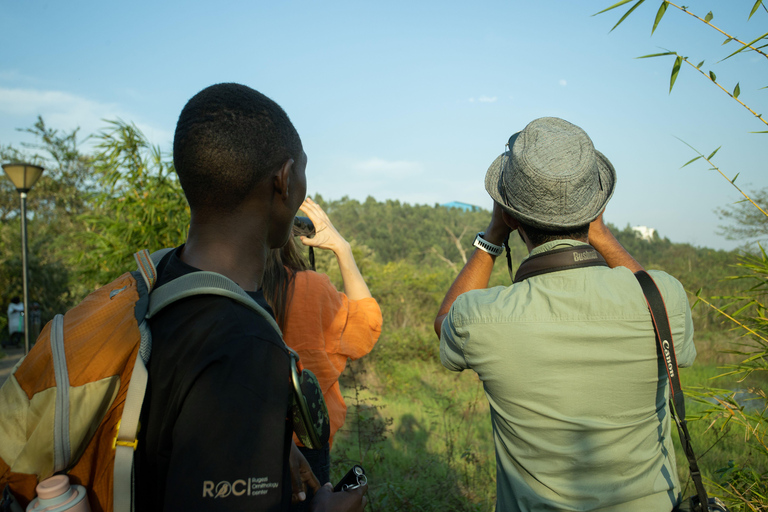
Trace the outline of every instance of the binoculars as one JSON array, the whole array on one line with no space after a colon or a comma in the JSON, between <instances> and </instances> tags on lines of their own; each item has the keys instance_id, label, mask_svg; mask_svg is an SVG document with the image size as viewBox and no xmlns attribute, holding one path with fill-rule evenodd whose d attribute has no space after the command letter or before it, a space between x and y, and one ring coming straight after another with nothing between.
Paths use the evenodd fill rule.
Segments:
<instances>
[{"instance_id":1,"label":"binoculars","mask_svg":"<svg viewBox=\"0 0 768 512\"><path fill-rule=\"evenodd\" d=\"M294 219L294 223L292 232L293 236L304 236L308 238L313 238L316 232L313 222L307 217L296 216ZM309 262L312 270L316 270L314 248L310 246L309 249Z\"/></svg>"},{"instance_id":2,"label":"binoculars","mask_svg":"<svg viewBox=\"0 0 768 512\"><path fill-rule=\"evenodd\" d=\"M308 217L296 216L294 219L293 232L293 236L303 236L311 238L315 235L316 231L313 223Z\"/></svg>"}]
</instances>

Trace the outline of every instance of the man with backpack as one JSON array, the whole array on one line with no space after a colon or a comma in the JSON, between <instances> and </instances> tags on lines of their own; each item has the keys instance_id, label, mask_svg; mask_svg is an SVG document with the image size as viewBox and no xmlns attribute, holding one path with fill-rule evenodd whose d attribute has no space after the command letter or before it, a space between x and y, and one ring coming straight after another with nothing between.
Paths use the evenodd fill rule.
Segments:
<instances>
[{"instance_id":1,"label":"man with backpack","mask_svg":"<svg viewBox=\"0 0 768 512\"><path fill-rule=\"evenodd\" d=\"M671 431L666 367L658 357L654 327L641 286L633 273L643 269L616 240L603 222L602 213L615 188L616 172L606 157L596 150L585 131L557 117L536 119L509 139L508 149L490 165L484 184L495 203L488 230L477 235L476 250L447 293L433 325L440 339L441 363L452 371L474 370L482 380L490 405L497 461L497 510L506 512L547 510L670 511L681 501ZM695 357L690 307L682 284L662 271L649 271L663 297L680 366L689 366ZM510 286L487 288L491 271L511 232L516 230L530 252Z\"/></svg>"},{"instance_id":2,"label":"man with backpack","mask_svg":"<svg viewBox=\"0 0 768 512\"><path fill-rule=\"evenodd\" d=\"M173 302L150 320L153 343L149 367L149 383L142 411L136 458L136 510L235 510L288 511L292 500L303 498L305 483L316 490L311 510L363 510L365 487L352 492L332 493L330 486L318 486L292 442L291 422L287 419L291 391L289 387L289 354L278 332L262 317L245 306L224 296L196 295ZM283 246L290 235L294 216L306 194L306 157L298 134L285 112L270 99L245 85L219 84L206 88L188 101L179 118L174 139L174 164L192 213L187 242L166 255L158 264L157 290L182 276L202 270L224 275L236 283L266 310L270 311L260 289L265 262L270 249ZM291 480L291 466L304 483Z\"/></svg>"}]
</instances>

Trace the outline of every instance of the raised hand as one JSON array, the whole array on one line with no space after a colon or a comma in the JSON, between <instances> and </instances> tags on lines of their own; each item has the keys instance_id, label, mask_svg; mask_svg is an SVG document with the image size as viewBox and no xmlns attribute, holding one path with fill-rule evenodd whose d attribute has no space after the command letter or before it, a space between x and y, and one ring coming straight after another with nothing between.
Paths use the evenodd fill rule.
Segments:
<instances>
[{"instance_id":1,"label":"raised hand","mask_svg":"<svg viewBox=\"0 0 768 512\"><path fill-rule=\"evenodd\" d=\"M339 233L333 225L327 215L320 206L309 197L305 199L300 208L310 219L314 223L316 234L311 238L303 236L299 238L304 245L318 248L331 250L337 254L349 244L346 241Z\"/></svg>"}]
</instances>

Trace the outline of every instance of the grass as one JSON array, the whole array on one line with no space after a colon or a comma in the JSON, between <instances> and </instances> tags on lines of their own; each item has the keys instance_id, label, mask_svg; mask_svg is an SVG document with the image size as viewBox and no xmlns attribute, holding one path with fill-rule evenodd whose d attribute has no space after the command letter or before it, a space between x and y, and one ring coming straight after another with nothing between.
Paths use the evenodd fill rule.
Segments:
<instances>
[{"instance_id":1,"label":"grass","mask_svg":"<svg viewBox=\"0 0 768 512\"><path fill-rule=\"evenodd\" d=\"M332 480L340 478L353 463L362 463L369 475L369 511L407 510L422 511L493 511L495 506L495 458L488 404L480 381L473 372L452 373L440 367L436 353L421 353L425 357L399 359L391 347L382 346L381 353L374 352L368 362L353 362L343 376L342 389L349 407L346 424L338 434L332 452ZM692 396L687 399L689 424L694 446L710 491L716 491L716 484L725 485L745 471L768 472L768 458L751 443L745 441L745 431L734 422L712 425L711 419L697 419L712 405L697 401ZM724 372L717 367L724 361L710 355L716 351L708 351L693 367L681 370L681 379L687 392L703 386L735 390L753 387L767 390L768 382L754 378L741 383L732 377L712 379ZM688 480L688 464L676 438L677 468L684 488ZM693 487L689 484L685 495L693 494Z\"/></svg>"}]
</instances>

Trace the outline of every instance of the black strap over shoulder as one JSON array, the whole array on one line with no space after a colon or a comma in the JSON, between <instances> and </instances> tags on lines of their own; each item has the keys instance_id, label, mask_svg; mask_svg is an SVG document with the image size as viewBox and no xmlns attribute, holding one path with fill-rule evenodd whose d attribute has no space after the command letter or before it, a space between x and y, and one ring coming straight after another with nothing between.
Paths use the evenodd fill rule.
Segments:
<instances>
[{"instance_id":1,"label":"black strap over shoulder","mask_svg":"<svg viewBox=\"0 0 768 512\"><path fill-rule=\"evenodd\" d=\"M568 247L557 249L532 256L527 259L522 263L517 272L514 279L514 283L520 282L530 277L557 271L594 266L608 266L604 258L590 245L582 245L574 247Z\"/></svg>"},{"instance_id":2,"label":"black strap over shoulder","mask_svg":"<svg viewBox=\"0 0 768 512\"><path fill-rule=\"evenodd\" d=\"M708 504L708 498L702 480L696 457L693 450L685 416L685 401L681 386L673 340L667 312L661 293L651 276L646 271L638 271L635 275L644 293L652 319L657 342L657 355L664 365L669 379L671 393L670 402L670 409L678 429L681 444L689 463L690 473L695 485L700 504ZM703 506L700 510L706 510Z\"/></svg>"},{"instance_id":3,"label":"black strap over shoulder","mask_svg":"<svg viewBox=\"0 0 768 512\"><path fill-rule=\"evenodd\" d=\"M678 368L671 330L665 305L659 290L650 275L644 271L638 271L635 275L644 293L654 326L660 357L663 362L669 379L671 391L671 399L674 404L677 415L681 421L685 421L685 403L678 373Z\"/></svg>"}]
</instances>

